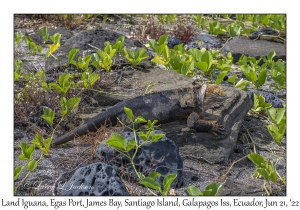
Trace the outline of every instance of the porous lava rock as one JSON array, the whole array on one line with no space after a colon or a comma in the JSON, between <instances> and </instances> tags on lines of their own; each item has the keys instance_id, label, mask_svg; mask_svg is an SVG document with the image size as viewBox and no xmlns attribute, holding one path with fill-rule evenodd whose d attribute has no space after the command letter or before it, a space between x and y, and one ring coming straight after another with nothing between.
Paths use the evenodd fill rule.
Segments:
<instances>
[{"instance_id":1,"label":"porous lava rock","mask_svg":"<svg viewBox=\"0 0 300 210\"><path fill-rule=\"evenodd\" d=\"M163 138L153 143L144 144L137 152L136 156L134 159L134 163L138 171L142 173L147 176L151 172L156 171L163 175L156 180L162 183L165 176L175 173L177 177L172 184L173 187L181 185L181 181L183 164L182 158L180 156L177 148L174 142L170 139L165 136ZM118 152L111 148L106 146L105 144L101 144L96 151L97 156L104 162L112 164L118 168L123 168L127 174L131 174L131 177L137 178L130 163L128 158L122 155ZM121 134L128 141L135 138L133 132L125 132ZM166 134L159 130L154 130L152 134ZM139 137L139 131L137 134L138 143L140 144L144 141ZM133 149L128 153L132 156L134 151Z\"/></svg>"},{"instance_id":2,"label":"porous lava rock","mask_svg":"<svg viewBox=\"0 0 300 210\"><path fill-rule=\"evenodd\" d=\"M91 164L80 168L76 171L69 181L64 185L60 195L67 196L130 196L126 189L124 184L113 167L104 163L99 162L97 163Z\"/></svg>"},{"instance_id":3,"label":"porous lava rock","mask_svg":"<svg viewBox=\"0 0 300 210\"><path fill-rule=\"evenodd\" d=\"M283 103L282 102L277 96L270 92L262 91L249 91L248 94L253 102L254 100L254 93L258 94L258 95L262 94L265 99L265 100L267 103L271 103L272 105L272 107L277 108L281 108L283 107Z\"/></svg>"},{"instance_id":4,"label":"porous lava rock","mask_svg":"<svg viewBox=\"0 0 300 210\"><path fill-rule=\"evenodd\" d=\"M68 57L70 50L75 49L79 49L79 52L74 59L76 62L79 56L88 55L95 52L99 49L104 50L105 46L104 43L108 41L113 45L119 37L123 36L122 34L107 30L97 29L88 30L82 31L69 39L54 53L58 58L57 60L51 57L46 61L45 66L46 70L52 70L62 66L68 64ZM136 40L132 40L125 37L124 46L134 51L143 46L140 42ZM121 58L121 56L114 56L117 63Z\"/></svg>"},{"instance_id":5,"label":"porous lava rock","mask_svg":"<svg viewBox=\"0 0 300 210\"><path fill-rule=\"evenodd\" d=\"M67 40L73 36L73 33L65 28L61 27L56 27L58 28L49 28L47 29L49 36L52 36L57 33L61 34L61 37L60 44L64 44L66 40ZM41 35L38 32L30 36L32 40L38 43L38 44L42 44L44 41ZM48 44L52 44L50 37L49 38L45 43Z\"/></svg>"},{"instance_id":6,"label":"porous lava rock","mask_svg":"<svg viewBox=\"0 0 300 210\"><path fill-rule=\"evenodd\" d=\"M260 37L258 36L265 35L277 35L278 33L279 32L271 28L261 28L263 29L258 29L251 33L249 37L251 39L257 39Z\"/></svg>"},{"instance_id":7,"label":"porous lava rock","mask_svg":"<svg viewBox=\"0 0 300 210\"><path fill-rule=\"evenodd\" d=\"M217 49L222 47L222 42L217 38L211 35L202 32L196 36L187 44L189 49L194 48L200 49L204 48L208 50L213 49ZM199 41L201 41L203 42L198 44Z\"/></svg>"},{"instance_id":8,"label":"porous lava rock","mask_svg":"<svg viewBox=\"0 0 300 210\"><path fill-rule=\"evenodd\" d=\"M169 48L173 49L174 47L175 46L183 43L183 41L181 39L172 37L170 38L168 38L168 44L167 44Z\"/></svg>"}]
</instances>

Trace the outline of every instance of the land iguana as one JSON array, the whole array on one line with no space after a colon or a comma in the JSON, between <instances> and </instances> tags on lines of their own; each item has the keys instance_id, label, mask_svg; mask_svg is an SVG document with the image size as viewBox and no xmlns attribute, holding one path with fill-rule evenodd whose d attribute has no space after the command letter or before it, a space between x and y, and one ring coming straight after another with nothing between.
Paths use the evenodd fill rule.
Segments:
<instances>
[{"instance_id":1,"label":"land iguana","mask_svg":"<svg viewBox=\"0 0 300 210\"><path fill-rule=\"evenodd\" d=\"M224 127L216 122L201 120L200 115L202 111L207 109L217 102L223 102L228 98L224 90L220 86L211 84L207 85L204 83L195 85L194 87L182 88L147 94L130 99L119 103L90 119L73 130L56 139L54 139L52 143L56 145L62 144L74 139L75 137L83 135L88 132L95 131L106 123L107 119L113 125L117 124L119 118L123 122L129 122L124 111L124 107L130 108L136 116L142 116L146 119L153 120L157 119L159 123L164 123L169 122L183 118L187 119L187 125L189 128L198 132L209 132L215 135L224 133Z\"/></svg>"}]
</instances>

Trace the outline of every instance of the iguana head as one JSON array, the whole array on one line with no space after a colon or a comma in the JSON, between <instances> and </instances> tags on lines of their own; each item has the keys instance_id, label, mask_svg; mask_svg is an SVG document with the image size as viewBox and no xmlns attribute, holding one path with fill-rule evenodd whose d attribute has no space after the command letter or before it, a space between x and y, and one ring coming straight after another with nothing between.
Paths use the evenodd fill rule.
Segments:
<instances>
[{"instance_id":1,"label":"iguana head","mask_svg":"<svg viewBox=\"0 0 300 210\"><path fill-rule=\"evenodd\" d=\"M210 108L216 103L222 102L226 100L228 97L224 89L220 86L214 84L210 84L208 85L204 83L203 84L195 86L194 88L195 88L196 103L197 107L196 112L200 113L200 112Z\"/></svg>"}]
</instances>

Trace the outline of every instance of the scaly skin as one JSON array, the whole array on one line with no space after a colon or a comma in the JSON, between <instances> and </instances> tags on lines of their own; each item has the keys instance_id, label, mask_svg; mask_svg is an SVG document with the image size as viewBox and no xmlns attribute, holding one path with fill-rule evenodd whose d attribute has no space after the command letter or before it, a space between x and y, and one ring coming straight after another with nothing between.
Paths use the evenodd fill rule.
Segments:
<instances>
[{"instance_id":1,"label":"scaly skin","mask_svg":"<svg viewBox=\"0 0 300 210\"><path fill-rule=\"evenodd\" d=\"M191 88L183 88L152 93L137 97L121 102L90 119L80 126L58 138L53 140L52 144L57 145L62 144L74 139L75 137L83 135L89 132L94 131L104 125L107 120L113 125L117 124L117 119L120 119L121 121L126 123L127 118L124 111L124 107L130 108L136 116L142 116L146 119L153 120L158 120L159 123L164 123L184 118L187 119L191 113L195 113L199 116L194 121L192 117L188 120L189 127L197 131L204 131L216 133L222 132L222 127L215 123L213 127L210 121L201 121L201 125L199 122L199 118L201 111L207 107L208 108L216 102L220 102L226 100L226 95L222 88L216 85L211 85L199 84Z\"/></svg>"}]
</instances>

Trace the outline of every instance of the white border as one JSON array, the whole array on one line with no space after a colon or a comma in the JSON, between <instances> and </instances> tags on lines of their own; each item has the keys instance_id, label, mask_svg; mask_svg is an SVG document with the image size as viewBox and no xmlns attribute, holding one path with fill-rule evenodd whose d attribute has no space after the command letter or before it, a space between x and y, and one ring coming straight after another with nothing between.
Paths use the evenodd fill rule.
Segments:
<instances>
[{"instance_id":1,"label":"white border","mask_svg":"<svg viewBox=\"0 0 300 210\"><path fill-rule=\"evenodd\" d=\"M110 13L114 14L121 13L163 13L210 13L214 14L219 13L282 13L287 14L287 102L287 158L288 162L287 171L287 197L271 197L270 200L284 200L288 202L290 199L299 201L299 191L300 183L298 179L300 172L298 155L300 151L299 142L299 120L300 116L299 112L299 75L299 30L299 15L296 4L288 2L275 0L259 0L243 1L237 0L191 1L168 1L164 0L138 1L79 1L75 0L71 1L61 1L53 0L45 2L43 1L15 1L3 2L1 5L0 21L1 31L0 69L1 73L0 88L1 92L0 126L1 134L1 174L0 185L1 189L0 204L1 206L1 199L10 200L17 200L17 197L13 197L13 116L13 95L12 91L13 87L13 13L20 13ZM50 200L50 197L22 197L27 200ZM141 197L145 200L152 200L157 198ZM223 198L216 198L205 198L205 200L216 200ZM253 197L244 197L245 200L251 200ZM233 199L236 197L222 197L225 199ZM129 209L141 209L145 207L137 207ZM60 197L56 200L65 200L65 198ZM113 207L109 208L105 206L105 209L117 209Z\"/></svg>"}]
</instances>

